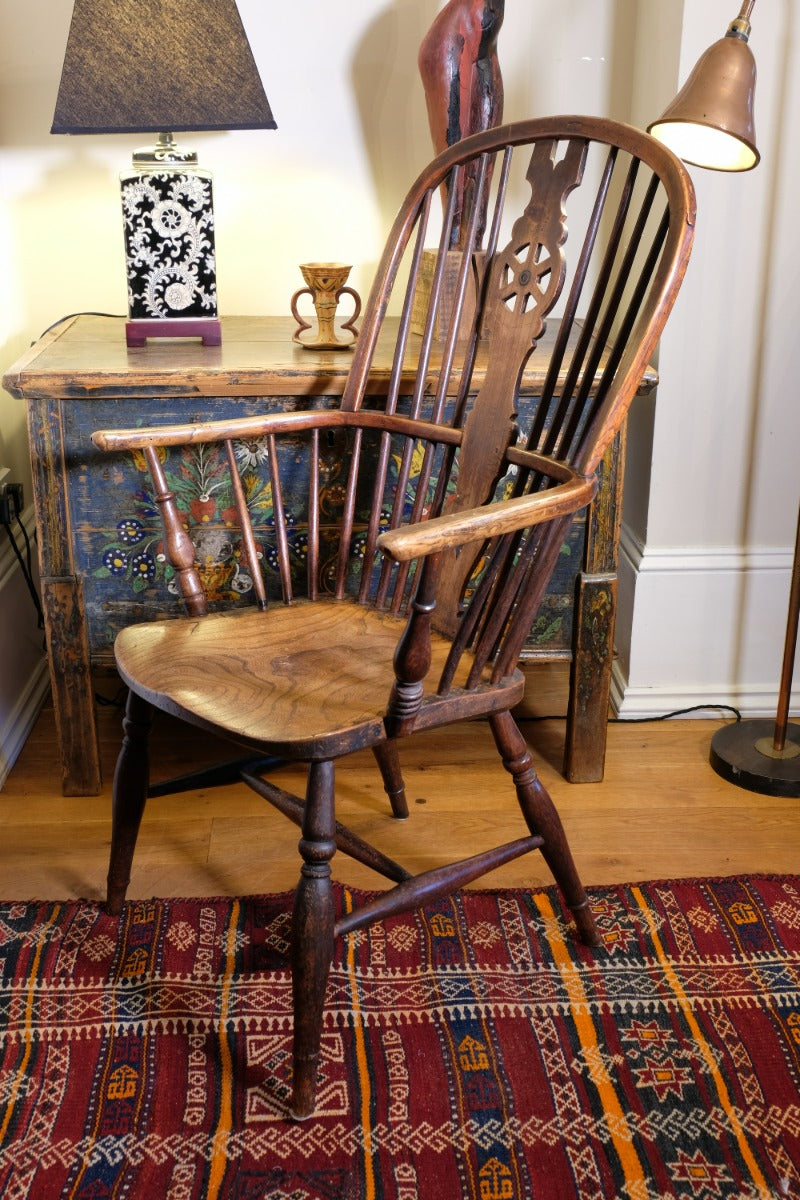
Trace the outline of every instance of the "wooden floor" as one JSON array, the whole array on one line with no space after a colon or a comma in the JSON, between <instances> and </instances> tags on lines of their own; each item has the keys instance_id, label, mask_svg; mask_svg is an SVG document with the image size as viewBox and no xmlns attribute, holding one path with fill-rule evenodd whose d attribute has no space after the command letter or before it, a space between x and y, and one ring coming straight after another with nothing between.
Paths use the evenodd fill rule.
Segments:
<instances>
[{"instance_id":1,"label":"wooden floor","mask_svg":"<svg viewBox=\"0 0 800 1200\"><path fill-rule=\"evenodd\" d=\"M602 784L569 785L560 774L564 726L561 720L524 722L542 779L557 803L586 885L674 877L800 871L800 801L753 795L721 780L708 765L709 742L720 721L684 720L642 724L610 724L605 778ZM414 871L524 833L510 781L500 765L487 726L475 722L454 732L418 735L402 748L412 819L402 823L392 820L371 755L362 755L340 765L337 778L339 818ZM298 872L297 830L242 785L150 800L142 827L129 896L242 895L293 888ZM52 712L46 708L2 790L3 837L0 846L0 900L101 898L109 835L110 783L120 735L120 712L112 707L101 707L98 716L106 783L100 797L63 798ZM219 755L220 751L203 738L159 716L154 735L153 778L164 778ZM480 886L529 886L551 882L544 863L534 854L485 877ZM333 873L342 881L369 889L386 883L343 855L336 855ZM284 770L281 781L303 790L299 772Z\"/></svg>"}]
</instances>

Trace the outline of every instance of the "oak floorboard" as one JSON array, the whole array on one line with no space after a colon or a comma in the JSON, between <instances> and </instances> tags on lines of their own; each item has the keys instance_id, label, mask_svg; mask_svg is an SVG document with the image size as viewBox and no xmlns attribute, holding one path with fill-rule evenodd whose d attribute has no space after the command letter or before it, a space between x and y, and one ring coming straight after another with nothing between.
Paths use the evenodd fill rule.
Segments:
<instances>
[{"instance_id":1,"label":"oak floorboard","mask_svg":"<svg viewBox=\"0 0 800 1200\"><path fill-rule=\"evenodd\" d=\"M609 725L605 780L599 784L569 785L559 771L565 730L563 720L527 720L522 724L543 780L557 803L586 885L686 876L797 872L800 861L800 801L753 795L720 779L708 765L708 747L719 720L676 720L644 724L616 722ZM338 818L415 872L524 832L509 779L500 765L487 725L477 722L442 731L422 734L402 745L411 817L406 823L393 821L370 753L341 762L337 777ZM155 798L148 803L136 855L130 896L239 895L291 889L298 874L297 829L242 785ZM6 900L86 898L96 900L102 897L109 838L110 783L120 735L120 711L107 705L97 713L105 784L99 797L63 798L52 710L45 707L0 796L5 825L0 850L0 898ZM154 779L231 754L167 717L158 716L154 732ZM537 886L551 882L543 861L536 855L512 862L484 879L478 886ZM334 861L335 877L356 887L385 887L379 876L339 854ZM303 793L303 771L285 768L280 782Z\"/></svg>"}]
</instances>

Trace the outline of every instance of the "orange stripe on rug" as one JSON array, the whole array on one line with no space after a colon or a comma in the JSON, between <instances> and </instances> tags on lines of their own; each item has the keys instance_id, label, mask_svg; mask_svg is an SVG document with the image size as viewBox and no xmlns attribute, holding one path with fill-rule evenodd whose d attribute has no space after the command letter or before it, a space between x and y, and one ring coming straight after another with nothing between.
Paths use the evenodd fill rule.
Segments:
<instances>
[{"instance_id":1,"label":"orange stripe on rug","mask_svg":"<svg viewBox=\"0 0 800 1200\"><path fill-rule=\"evenodd\" d=\"M25 1072L30 1058L33 1039L31 1031L32 1016L34 1007L34 999L38 983L38 969L45 948L46 938L40 938L37 943L33 963L28 975L29 984L26 1001L24 1029L25 1033L25 1049L23 1059L17 1071L15 1085L10 1091L5 1117L0 1128L0 1143L5 1139L13 1115L16 1102L25 1078ZM53 927L61 913L61 905L55 905L47 924Z\"/></svg>"},{"instance_id":2,"label":"orange stripe on rug","mask_svg":"<svg viewBox=\"0 0 800 1200\"><path fill-rule=\"evenodd\" d=\"M714 1056L695 1017L690 1003L676 973L670 964L657 932L656 924L641 890L633 885L631 892L647 922L654 949L658 956L660 965L678 1002L696 1043L702 1054L716 1089L720 1103L727 1116L740 1151L752 1174L752 1182L767 1195L771 1193L752 1153L744 1130L737 1116L726 1085Z\"/></svg>"},{"instance_id":3,"label":"orange stripe on rug","mask_svg":"<svg viewBox=\"0 0 800 1200\"><path fill-rule=\"evenodd\" d=\"M230 1005L231 986L236 960L236 933L240 910L239 900L233 900L227 930L224 971L221 981L221 993L219 1018L220 1088L219 1113L216 1134L213 1140L214 1150L210 1165L208 1188L206 1194L207 1200L214 1200L218 1197L228 1164L227 1143L233 1127L232 1083L233 1069L228 1037L225 1025Z\"/></svg>"},{"instance_id":4,"label":"orange stripe on rug","mask_svg":"<svg viewBox=\"0 0 800 1200\"><path fill-rule=\"evenodd\" d=\"M353 1025L356 1055L361 1094L361 1108L360 1117L363 1137L364 1157L364 1183L363 1200L374 1200L376 1194L372 1142L372 1130L370 1124L371 1098L371 1087L363 1026L360 1020L361 1008L355 971L355 938L347 937L346 960L354 1020ZM349 914L354 906L350 890L344 888L344 910Z\"/></svg>"},{"instance_id":5,"label":"orange stripe on rug","mask_svg":"<svg viewBox=\"0 0 800 1200\"><path fill-rule=\"evenodd\" d=\"M573 964L565 941L558 935L559 921L547 894L534 892L534 902L545 920L544 931L554 960L559 969L570 1001L571 1017L583 1050L602 1052L579 972ZM595 1079L595 1087L603 1109L606 1125L623 1171L627 1187L632 1195L647 1195L647 1179L633 1145L633 1135L618 1096L608 1075Z\"/></svg>"}]
</instances>

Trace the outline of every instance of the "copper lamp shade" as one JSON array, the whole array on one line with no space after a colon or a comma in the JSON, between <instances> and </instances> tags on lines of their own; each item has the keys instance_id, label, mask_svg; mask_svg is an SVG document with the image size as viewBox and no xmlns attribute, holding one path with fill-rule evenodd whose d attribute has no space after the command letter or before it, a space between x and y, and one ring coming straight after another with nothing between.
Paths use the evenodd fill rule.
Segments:
<instances>
[{"instance_id":1,"label":"copper lamp shade","mask_svg":"<svg viewBox=\"0 0 800 1200\"><path fill-rule=\"evenodd\" d=\"M703 54L681 90L660 118L648 127L649 131L688 163L721 171L746 171L756 166L760 157L756 144L753 109L756 77L755 61L748 44L750 26L744 14L752 9L754 3L750 0L742 7L742 15L732 23L725 37L716 42Z\"/></svg>"}]
</instances>

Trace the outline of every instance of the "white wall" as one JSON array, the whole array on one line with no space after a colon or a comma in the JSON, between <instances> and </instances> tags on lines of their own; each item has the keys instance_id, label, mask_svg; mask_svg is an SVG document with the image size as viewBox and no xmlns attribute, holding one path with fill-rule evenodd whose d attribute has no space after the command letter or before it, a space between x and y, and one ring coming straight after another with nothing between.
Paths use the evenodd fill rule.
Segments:
<instances>
[{"instance_id":1,"label":"white wall","mask_svg":"<svg viewBox=\"0 0 800 1200\"><path fill-rule=\"evenodd\" d=\"M654 409L632 414L622 581L617 692L624 715L664 711L684 703L734 703L751 715L774 715L781 661L800 480L797 454L800 408L796 400L800 353L797 331L800 242L796 212L800 167L792 136L800 110L800 24L794 0L775 0L754 10L751 43L758 65L756 120L762 162L754 172L731 176L695 170L699 217L694 252L683 290L660 347L660 383ZM680 34L678 75L682 83L702 50L720 35L739 6L722 0L686 1ZM647 99L661 110L677 85L661 72L654 98L643 85L636 90L634 109L641 115ZM663 45L654 24L664 20L664 3L645 5L639 44ZM643 469L652 452L652 472Z\"/></svg>"},{"instance_id":2,"label":"white wall","mask_svg":"<svg viewBox=\"0 0 800 1200\"><path fill-rule=\"evenodd\" d=\"M775 691L785 598L783 594L797 495L792 451L798 426L791 382L797 378L793 288L798 258L793 203L797 193L797 157L777 152L782 132L798 126L797 31L790 0L773 0L755 8L753 47L759 61L758 128L764 162L750 177L697 176L700 217L695 259L661 352L662 382L655 405L643 405L632 437L641 459L630 475L617 691L624 710L680 695ZM416 67L417 47L441 4L438 0L307 0L294 4L239 0L239 6L279 127L273 131L186 136L215 175L219 301L223 312L281 313L300 282L297 263L314 258L340 258L355 264L351 282L364 293L391 218L410 179L431 156L424 101ZM45 327L66 313L84 309L124 312L125 292L117 177L142 137L53 137L49 133L71 8L64 0L0 0L0 365L6 368ZM723 32L738 9L737 0L508 0L500 42L508 119L555 112L589 112L644 123L662 109L700 51ZM0 393L0 460L29 486L23 405ZM653 445L652 484L646 465Z\"/></svg>"}]
</instances>

